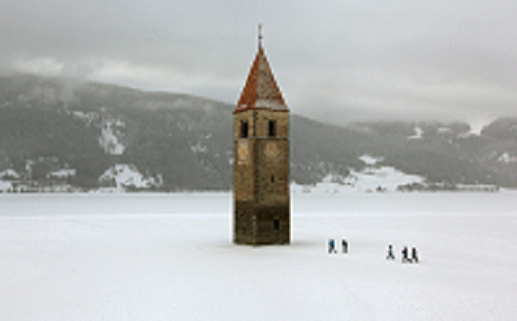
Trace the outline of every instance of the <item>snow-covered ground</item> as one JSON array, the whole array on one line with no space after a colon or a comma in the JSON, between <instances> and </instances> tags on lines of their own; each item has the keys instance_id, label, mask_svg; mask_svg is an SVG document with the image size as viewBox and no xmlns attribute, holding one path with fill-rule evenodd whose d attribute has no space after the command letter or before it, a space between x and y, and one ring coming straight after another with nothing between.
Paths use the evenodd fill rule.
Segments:
<instances>
[{"instance_id":1,"label":"snow-covered ground","mask_svg":"<svg viewBox=\"0 0 517 321\"><path fill-rule=\"evenodd\" d=\"M0 195L0 320L514 320L517 312L517 194L510 192L488 194L446 193L424 194L293 194L292 244L288 246L257 247L235 246L231 243L231 194L43 195ZM349 240L349 255L326 253L326 243L329 237ZM400 251L403 245L418 247L421 258L421 264L401 264ZM386 247L391 242L395 248L397 261L385 261Z\"/></svg>"}]
</instances>

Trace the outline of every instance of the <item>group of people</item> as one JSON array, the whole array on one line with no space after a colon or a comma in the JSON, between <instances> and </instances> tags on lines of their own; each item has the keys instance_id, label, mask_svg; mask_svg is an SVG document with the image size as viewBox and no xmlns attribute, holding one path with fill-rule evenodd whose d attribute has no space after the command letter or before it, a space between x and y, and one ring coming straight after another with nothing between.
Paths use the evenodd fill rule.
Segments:
<instances>
[{"instance_id":1,"label":"group of people","mask_svg":"<svg viewBox=\"0 0 517 321\"><path fill-rule=\"evenodd\" d=\"M402 263L418 263L419 261L418 255L416 247L412 247L411 252L411 257L409 257L409 251L407 246L404 246L404 247L401 252L402 256ZM388 253L386 259L389 260L395 260L395 257L393 253L393 246L390 244L388 247Z\"/></svg>"},{"instance_id":2,"label":"group of people","mask_svg":"<svg viewBox=\"0 0 517 321\"><path fill-rule=\"evenodd\" d=\"M337 253L336 244L336 243L334 239L329 239L328 246L328 252L329 254L333 253ZM346 239L342 239L342 243L341 241L342 247L342 251L344 254L348 253L348 241L347 243Z\"/></svg>"},{"instance_id":3,"label":"group of people","mask_svg":"<svg viewBox=\"0 0 517 321\"><path fill-rule=\"evenodd\" d=\"M405 245L401 252L402 256L402 263L419 263L418 253L416 247L412 247L411 252L411 258L409 255L409 249ZM338 253L335 239L329 239L328 244L328 253L330 254L334 253ZM393 247L390 243L388 246L388 253L386 259L389 260L395 260L395 256L393 251ZM341 246L342 244L342 253L347 254L348 252L348 243L346 239L342 239Z\"/></svg>"}]
</instances>

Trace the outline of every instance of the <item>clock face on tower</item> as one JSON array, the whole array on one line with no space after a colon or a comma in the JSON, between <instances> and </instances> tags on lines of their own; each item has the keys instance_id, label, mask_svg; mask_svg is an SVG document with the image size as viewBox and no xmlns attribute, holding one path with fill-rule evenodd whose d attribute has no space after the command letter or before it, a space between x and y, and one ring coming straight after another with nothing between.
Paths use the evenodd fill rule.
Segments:
<instances>
[{"instance_id":1,"label":"clock face on tower","mask_svg":"<svg viewBox=\"0 0 517 321\"><path fill-rule=\"evenodd\" d=\"M247 163L249 154L248 149L248 141L246 140L240 140L238 141L237 154L237 158L238 164L245 164Z\"/></svg>"},{"instance_id":2,"label":"clock face on tower","mask_svg":"<svg viewBox=\"0 0 517 321\"><path fill-rule=\"evenodd\" d=\"M276 160L278 159L280 155L280 151L276 143L274 142L267 142L264 149L264 154L267 159L272 160Z\"/></svg>"}]
</instances>

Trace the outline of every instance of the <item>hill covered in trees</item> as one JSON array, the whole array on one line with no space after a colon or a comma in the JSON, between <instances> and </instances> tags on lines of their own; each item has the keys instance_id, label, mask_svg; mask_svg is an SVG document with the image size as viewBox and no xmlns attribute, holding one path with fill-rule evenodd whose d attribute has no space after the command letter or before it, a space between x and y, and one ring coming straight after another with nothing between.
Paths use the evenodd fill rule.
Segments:
<instances>
[{"instance_id":1,"label":"hill covered in trees","mask_svg":"<svg viewBox=\"0 0 517 321\"><path fill-rule=\"evenodd\" d=\"M68 79L47 78L28 75L0 76L0 189L7 190L54 190L77 191L116 187L120 190L186 191L191 190L228 190L232 188L233 135L233 106L208 99L181 94L146 92L101 83L82 83ZM481 184L515 188L517 184L517 119L501 118L488 125L478 134L473 134L468 123L397 122L356 123L345 127L330 125L293 114L291 118L291 180L297 184L311 185L331 176L335 181L349 184L351 175L372 167L363 160L368 155L378 160L373 166L388 166L404 173L423 177L423 183L400 187L402 189L455 189L459 186Z\"/></svg>"}]
</instances>

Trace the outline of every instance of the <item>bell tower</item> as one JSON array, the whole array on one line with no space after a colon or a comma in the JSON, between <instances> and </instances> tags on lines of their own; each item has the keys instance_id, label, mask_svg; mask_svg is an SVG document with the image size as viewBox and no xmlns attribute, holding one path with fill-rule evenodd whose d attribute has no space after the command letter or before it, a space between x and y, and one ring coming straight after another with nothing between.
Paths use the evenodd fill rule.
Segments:
<instances>
[{"instance_id":1,"label":"bell tower","mask_svg":"<svg viewBox=\"0 0 517 321\"><path fill-rule=\"evenodd\" d=\"M234 225L234 242L238 244L257 245L282 244L290 244L290 192L289 188L290 160L289 127L289 111L276 82L262 46L262 36L259 28L259 46L237 106L233 112L234 118Z\"/></svg>"}]
</instances>

